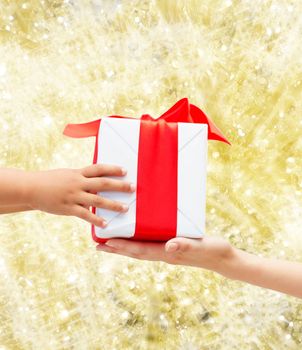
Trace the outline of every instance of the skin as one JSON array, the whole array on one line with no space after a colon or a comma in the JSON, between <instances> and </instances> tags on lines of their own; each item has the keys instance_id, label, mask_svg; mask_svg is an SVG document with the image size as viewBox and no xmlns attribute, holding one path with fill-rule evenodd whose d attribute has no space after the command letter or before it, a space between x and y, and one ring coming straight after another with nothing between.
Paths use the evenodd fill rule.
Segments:
<instances>
[{"instance_id":1,"label":"skin","mask_svg":"<svg viewBox=\"0 0 302 350\"><path fill-rule=\"evenodd\" d=\"M302 264L297 262L291 262L273 259L264 258L245 252L234 247L227 241L221 238L205 236L201 239L192 239L179 237L172 239L165 243L149 242L140 242L123 239L110 239L104 244L99 244L96 250L123 255L133 258L154 261L163 261L170 264L179 265L187 265L211 270L220 274L227 278L246 282L251 284L285 293L294 296L302 298Z\"/></svg>"},{"instance_id":2,"label":"skin","mask_svg":"<svg viewBox=\"0 0 302 350\"><path fill-rule=\"evenodd\" d=\"M79 169L59 169L47 171L28 172L14 169L0 169L0 214L10 213L29 210L41 210L52 214L74 216L78 217L100 227L105 227L108 223L102 218L98 217L88 209L92 206L103 208L119 212L126 212L128 207L121 203L104 198L95 194L99 192L108 191L135 192L135 186L122 180L127 171L117 166L98 164ZM163 261L170 264L193 266L214 271L228 278L242 281L302 298L302 263L263 258L232 247L229 242L221 238L204 236L202 239L174 238L165 243L132 241L124 239L110 239L106 243L97 245L98 250L127 256L132 258L155 261Z\"/></svg>"},{"instance_id":3,"label":"skin","mask_svg":"<svg viewBox=\"0 0 302 350\"><path fill-rule=\"evenodd\" d=\"M29 210L39 210L57 215L76 216L90 223L104 228L107 224L104 218L98 217L88 209L92 206L108 209L118 212L125 212L129 209L125 204L107 199L95 194L98 192L105 191L117 191L130 193L135 191L135 186L120 179L126 174L126 171L119 166L99 164L90 166L80 169L60 169L45 171L28 172L20 170L10 169L0 169L0 214L10 213ZM108 178L108 176L116 177L116 179Z\"/></svg>"}]
</instances>

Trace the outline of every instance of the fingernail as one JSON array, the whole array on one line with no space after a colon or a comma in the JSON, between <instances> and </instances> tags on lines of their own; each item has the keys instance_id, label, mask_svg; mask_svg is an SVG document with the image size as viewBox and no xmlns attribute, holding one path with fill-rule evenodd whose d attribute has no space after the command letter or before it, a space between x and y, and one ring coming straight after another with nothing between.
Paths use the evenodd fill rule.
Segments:
<instances>
[{"instance_id":1,"label":"fingernail","mask_svg":"<svg viewBox=\"0 0 302 350\"><path fill-rule=\"evenodd\" d=\"M117 248L118 247L116 243L112 241L108 240L110 241L106 241L105 244L106 245L113 248Z\"/></svg>"},{"instance_id":2,"label":"fingernail","mask_svg":"<svg viewBox=\"0 0 302 350\"><path fill-rule=\"evenodd\" d=\"M130 187L131 192L134 192L136 190L136 186L133 184L131 184Z\"/></svg>"},{"instance_id":3,"label":"fingernail","mask_svg":"<svg viewBox=\"0 0 302 350\"><path fill-rule=\"evenodd\" d=\"M122 210L123 212L127 212L129 208L129 206L125 204L122 205Z\"/></svg>"},{"instance_id":4,"label":"fingernail","mask_svg":"<svg viewBox=\"0 0 302 350\"><path fill-rule=\"evenodd\" d=\"M127 170L125 168L121 168L122 174L122 175L126 175L127 174Z\"/></svg>"},{"instance_id":5,"label":"fingernail","mask_svg":"<svg viewBox=\"0 0 302 350\"><path fill-rule=\"evenodd\" d=\"M169 243L168 243L166 247L166 251L169 252L174 252L178 250L179 246L177 243L173 242Z\"/></svg>"},{"instance_id":6,"label":"fingernail","mask_svg":"<svg viewBox=\"0 0 302 350\"><path fill-rule=\"evenodd\" d=\"M107 221L104 220L102 223L102 226L103 228L107 226L108 225Z\"/></svg>"}]
</instances>

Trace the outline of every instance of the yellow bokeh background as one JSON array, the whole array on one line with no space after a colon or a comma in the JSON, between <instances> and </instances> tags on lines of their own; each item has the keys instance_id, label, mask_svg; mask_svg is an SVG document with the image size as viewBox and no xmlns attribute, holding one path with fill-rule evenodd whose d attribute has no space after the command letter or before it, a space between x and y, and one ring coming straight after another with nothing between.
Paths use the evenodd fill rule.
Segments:
<instances>
[{"instance_id":1,"label":"yellow bokeh background","mask_svg":"<svg viewBox=\"0 0 302 350\"><path fill-rule=\"evenodd\" d=\"M64 125L70 122L83 122L112 114L139 116L145 112L157 117L182 97L187 97L206 112L232 143L231 147L211 141L208 152L207 208L207 234L226 237L237 247L259 255L302 261L302 19L302 3L298 0L212 0L150 0L90 0L30 0L19 1L0 0L0 166L33 170L66 167L82 167L92 163L94 139L73 140L62 136ZM0 216L0 349L200 349L204 350L265 349L302 349L302 302L297 299L235 281L229 281L218 275L201 269L167 265L160 262L147 262L96 252L88 224L72 217L60 217L38 212L28 212Z\"/></svg>"}]
</instances>

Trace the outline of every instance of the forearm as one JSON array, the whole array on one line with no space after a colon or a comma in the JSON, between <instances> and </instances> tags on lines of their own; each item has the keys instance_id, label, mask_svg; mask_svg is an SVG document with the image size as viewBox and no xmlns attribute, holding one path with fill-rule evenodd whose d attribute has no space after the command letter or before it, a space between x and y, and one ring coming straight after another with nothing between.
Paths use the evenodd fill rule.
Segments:
<instances>
[{"instance_id":1,"label":"forearm","mask_svg":"<svg viewBox=\"0 0 302 350\"><path fill-rule=\"evenodd\" d=\"M234 253L232 257L220 273L229 278L246 282L251 284L285 293L294 296L302 298L302 264L297 262L291 262L273 259L264 258L247 253L238 249L234 249Z\"/></svg>"},{"instance_id":2,"label":"forearm","mask_svg":"<svg viewBox=\"0 0 302 350\"><path fill-rule=\"evenodd\" d=\"M30 195L31 189L34 185L32 178L31 173L26 171L11 169L0 169L0 213L7 213L26 210L31 210L30 201Z\"/></svg>"},{"instance_id":3,"label":"forearm","mask_svg":"<svg viewBox=\"0 0 302 350\"><path fill-rule=\"evenodd\" d=\"M0 208L0 214L5 214L19 212L32 210L33 209L29 206L25 204L22 204L18 205L1 205Z\"/></svg>"}]
</instances>

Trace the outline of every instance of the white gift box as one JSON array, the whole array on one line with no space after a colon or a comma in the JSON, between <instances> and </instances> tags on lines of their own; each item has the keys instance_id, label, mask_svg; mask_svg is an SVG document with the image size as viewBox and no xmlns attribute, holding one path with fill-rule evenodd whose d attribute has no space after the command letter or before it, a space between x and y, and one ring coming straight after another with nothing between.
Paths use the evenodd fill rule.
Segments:
<instances>
[{"instance_id":1,"label":"white gift box","mask_svg":"<svg viewBox=\"0 0 302 350\"><path fill-rule=\"evenodd\" d=\"M95 241L102 242L108 238L117 237L142 240L164 241L176 236L195 238L201 237L205 231L206 181L207 144L208 138L228 142L202 111L195 106L189 104L187 99L182 99L169 110L156 120L147 115L143 115L141 119L124 118L116 116L105 118L85 124L70 124L65 129L64 134L73 137L96 136L94 163L113 164L123 167L128 171L124 179L138 186L135 193L109 192L100 192L98 195L127 204L130 209L125 213L119 213L100 208L93 208L94 213L107 221L108 225L104 228L92 226L92 234Z\"/></svg>"},{"instance_id":2,"label":"white gift box","mask_svg":"<svg viewBox=\"0 0 302 350\"><path fill-rule=\"evenodd\" d=\"M207 137L207 124L200 124L178 123L178 149L174 151L178 153L177 210L177 225L176 235L196 238L201 236L204 232L205 228L205 211L206 177ZM111 118L102 119L98 136L98 154L97 163L117 164L127 169L127 174L124 180L137 184L138 156L138 150L141 120ZM130 207L127 213L118 213L100 208L96 208L96 214L105 218L108 223L106 228L95 227L95 233L98 238L103 238L120 237L129 238L135 236L136 218L136 199L137 193L132 194L117 192L102 192L98 194L107 198L125 203ZM160 164L154 164L154 166L160 166Z\"/></svg>"}]
</instances>

